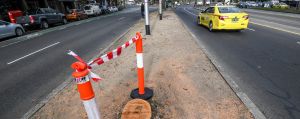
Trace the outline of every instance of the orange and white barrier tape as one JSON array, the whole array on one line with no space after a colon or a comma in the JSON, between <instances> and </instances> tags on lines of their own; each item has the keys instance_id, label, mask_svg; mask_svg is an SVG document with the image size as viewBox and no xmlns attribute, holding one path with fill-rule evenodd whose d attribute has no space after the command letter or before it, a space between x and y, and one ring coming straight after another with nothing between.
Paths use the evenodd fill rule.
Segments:
<instances>
[{"instance_id":1,"label":"orange and white barrier tape","mask_svg":"<svg viewBox=\"0 0 300 119\"><path fill-rule=\"evenodd\" d=\"M131 39L121 46L120 46L112 51L109 52L104 55L103 55L100 57L99 57L88 63L88 65L92 66L96 64L95 63L98 65L100 65L113 59L117 58L122 53L122 49L124 49L131 45L131 44L135 43L138 38L139 40L140 35L135 35L137 36Z\"/></svg>"},{"instance_id":2,"label":"orange and white barrier tape","mask_svg":"<svg viewBox=\"0 0 300 119\"><path fill-rule=\"evenodd\" d=\"M88 63L87 63L80 57L74 52L70 50L69 50L68 54L72 56L78 60L79 61L87 64L89 69L93 69L91 68L96 65L100 65L113 59L117 58L122 53L122 49L124 49L128 47L132 44L136 42L139 37L141 37L140 33L137 33L135 37L126 42L121 47L120 45L117 49L113 49L115 50L109 52L104 55L100 56L102 57L97 57L97 58ZM89 70L90 73L89 74L92 79L97 82L98 81L102 79L101 77Z\"/></svg>"}]
</instances>

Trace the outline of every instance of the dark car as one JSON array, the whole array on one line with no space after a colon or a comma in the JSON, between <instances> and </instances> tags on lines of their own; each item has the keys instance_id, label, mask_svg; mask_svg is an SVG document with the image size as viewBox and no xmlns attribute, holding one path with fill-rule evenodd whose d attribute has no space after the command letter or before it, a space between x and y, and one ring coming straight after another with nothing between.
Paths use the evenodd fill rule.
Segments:
<instances>
[{"instance_id":1,"label":"dark car","mask_svg":"<svg viewBox=\"0 0 300 119\"><path fill-rule=\"evenodd\" d=\"M237 5L237 7L242 8L248 8L248 6L246 2L239 2Z\"/></svg>"},{"instance_id":2,"label":"dark car","mask_svg":"<svg viewBox=\"0 0 300 119\"><path fill-rule=\"evenodd\" d=\"M103 5L99 5L100 9L101 9L103 14L109 14L110 12L107 6Z\"/></svg>"},{"instance_id":3,"label":"dark car","mask_svg":"<svg viewBox=\"0 0 300 119\"><path fill-rule=\"evenodd\" d=\"M24 16L17 17L17 23L22 25L23 26L27 27L30 26L37 26L41 28L45 29L49 27L49 24L53 24L60 23L66 24L67 22L66 16L64 14L60 13L53 9L49 8L40 8L36 9L31 9L25 12L27 14Z\"/></svg>"}]
</instances>

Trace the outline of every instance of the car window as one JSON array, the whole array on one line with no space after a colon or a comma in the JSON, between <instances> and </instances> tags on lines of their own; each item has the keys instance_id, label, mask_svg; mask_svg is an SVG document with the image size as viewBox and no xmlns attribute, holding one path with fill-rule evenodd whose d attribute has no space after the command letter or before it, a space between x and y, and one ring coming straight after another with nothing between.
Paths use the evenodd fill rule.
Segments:
<instances>
[{"instance_id":1,"label":"car window","mask_svg":"<svg viewBox=\"0 0 300 119\"><path fill-rule=\"evenodd\" d=\"M210 7L210 11L209 9L208 13L214 13L214 7Z\"/></svg>"},{"instance_id":2,"label":"car window","mask_svg":"<svg viewBox=\"0 0 300 119\"><path fill-rule=\"evenodd\" d=\"M214 7L210 7L208 8L203 12L206 13L214 13Z\"/></svg>"},{"instance_id":3,"label":"car window","mask_svg":"<svg viewBox=\"0 0 300 119\"><path fill-rule=\"evenodd\" d=\"M52 13L56 13L56 10L49 8L49 12Z\"/></svg>"},{"instance_id":4,"label":"car window","mask_svg":"<svg viewBox=\"0 0 300 119\"><path fill-rule=\"evenodd\" d=\"M43 11L39 10L38 11L37 9L36 14L43 14Z\"/></svg>"},{"instance_id":5,"label":"car window","mask_svg":"<svg viewBox=\"0 0 300 119\"><path fill-rule=\"evenodd\" d=\"M220 7L218 8L220 13L240 13L240 9L235 7Z\"/></svg>"},{"instance_id":6,"label":"car window","mask_svg":"<svg viewBox=\"0 0 300 119\"><path fill-rule=\"evenodd\" d=\"M55 10L51 9L52 8L48 8L47 11L49 13L55 13Z\"/></svg>"},{"instance_id":7,"label":"car window","mask_svg":"<svg viewBox=\"0 0 300 119\"><path fill-rule=\"evenodd\" d=\"M86 6L85 5L84 10L90 10L91 8L91 6Z\"/></svg>"},{"instance_id":8,"label":"car window","mask_svg":"<svg viewBox=\"0 0 300 119\"><path fill-rule=\"evenodd\" d=\"M30 9L25 12L29 15L33 15L37 13L37 10L39 11L41 10L36 9Z\"/></svg>"}]
</instances>

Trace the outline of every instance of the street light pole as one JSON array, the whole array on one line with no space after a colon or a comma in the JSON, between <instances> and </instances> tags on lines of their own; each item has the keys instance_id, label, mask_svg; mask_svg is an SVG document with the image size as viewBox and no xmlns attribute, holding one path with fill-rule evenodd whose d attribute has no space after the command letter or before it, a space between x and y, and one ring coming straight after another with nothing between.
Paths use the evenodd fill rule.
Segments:
<instances>
[{"instance_id":1,"label":"street light pole","mask_svg":"<svg viewBox=\"0 0 300 119\"><path fill-rule=\"evenodd\" d=\"M144 10L145 14L145 25L146 35L150 35L150 31L149 18L149 6L148 8L149 4L148 6L148 0L144 0L145 6L144 5L145 9L145 12Z\"/></svg>"},{"instance_id":2,"label":"street light pole","mask_svg":"<svg viewBox=\"0 0 300 119\"><path fill-rule=\"evenodd\" d=\"M159 0L159 19L162 20L162 0Z\"/></svg>"}]
</instances>

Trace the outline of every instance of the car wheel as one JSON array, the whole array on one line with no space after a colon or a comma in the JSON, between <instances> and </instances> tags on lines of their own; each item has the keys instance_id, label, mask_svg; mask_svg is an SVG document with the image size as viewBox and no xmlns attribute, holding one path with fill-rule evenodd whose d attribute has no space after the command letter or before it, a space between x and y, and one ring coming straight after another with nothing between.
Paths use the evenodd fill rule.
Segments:
<instances>
[{"instance_id":1,"label":"car wheel","mask_svg":"<svg viewBox=\"0 0 300 119\"><path fill-rule=\"evenodd\" d=\"M200 17L198 17L197 20L197 24L200 25L202 24L201 21Z\"/></svg>"},{"instance_id":2,"label":"car wheel","mask_svg":"<svg viewBox=\"0 0 300 119\"><path fill-rule=\"evenodd\" d=\"M63 18L62 22L64 23L62 24L67 24L67 22L68 22L66 18Z\"/></svg>"},{"instance_id":3,"label":"car wheel","mask_svg":"<svg viewBox=\"0 0 300 119\"><path fill-rule=\"evenodd\" d=\"M41 28L43 29L47 29L49 27L49 23L48 25L47 21L42 21L41 24Z\"/></svg>"},{"instance_id":4,"label":"car wheel","mask_svg":"<svg viewBox=\"0 0 300 119\"><path fill-rule=\"evenodd\" d=\"M211 21L209 24L209 31L212 32L213 32L213 23Z\"/></svg>"},{"instance_id":5,"label":"car wheel","mask_svg":"<svg viewBox=\"0 0 300 119\"><path fill-rule=\"evenodd\" d=\"M16 36L22 36L24 33L22 29L20 28L16 28L15 31Z\"/></svg>"}]
</instances>

